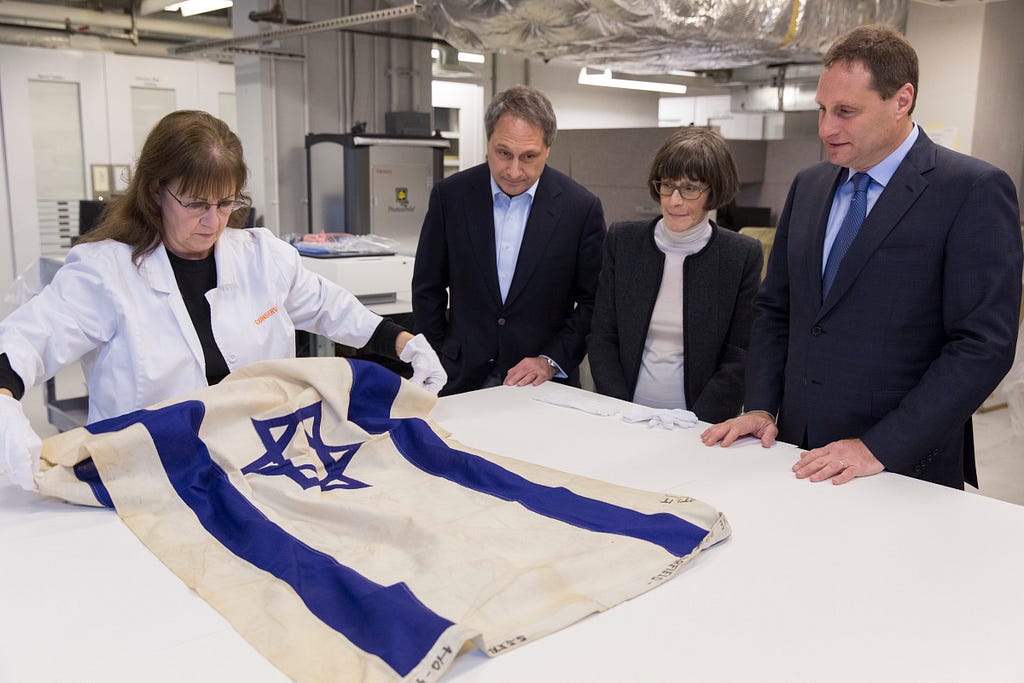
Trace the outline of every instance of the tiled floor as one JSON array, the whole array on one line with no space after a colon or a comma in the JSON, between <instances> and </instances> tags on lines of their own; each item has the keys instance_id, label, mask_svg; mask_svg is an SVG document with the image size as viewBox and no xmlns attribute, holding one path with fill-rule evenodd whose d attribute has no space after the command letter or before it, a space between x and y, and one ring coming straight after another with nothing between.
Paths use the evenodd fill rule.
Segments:
<instances>
[{"instance_id":1,"label":"tiled floor","mask_svg":"<svg viewBox=\"0 0 1024 683\"><path fill-rule=\"evenodd\" d=\"M1024 506L1024 436L1014 436L1011 429L1008 408L1003 407L976 414L974 422L980 489L977 493ZM27 392L24 402L26 412L35 429L43 438L57 432L47 421L42 388L36 387ZM58 377L57 389L60 398L85 394L84 382L77 365L63 371Z\"/></svg>"},{"instance_id":2,"label":"tiled floor","mask_svg":"<svg viewBox=\"0 0 1024 683\"><path fill-rule=\"evenodd\" d=\"M1011 429L1009 411L1006 407L975 414L974 425L980 489L981 494L1024 506L1024 435L1014 435Z\"/></svg>"}]
</instances>

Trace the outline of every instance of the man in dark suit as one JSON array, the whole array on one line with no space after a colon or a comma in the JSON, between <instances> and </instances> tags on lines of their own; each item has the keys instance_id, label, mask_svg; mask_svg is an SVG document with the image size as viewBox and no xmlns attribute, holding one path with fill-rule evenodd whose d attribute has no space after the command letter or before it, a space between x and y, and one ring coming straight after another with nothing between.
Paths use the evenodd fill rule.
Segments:
<instances>
[{"instance_id":1,"label":"man in dark suit","mask_svg":"<svg viewBox=\"0 0 1024 683\"><path fill-rule=\"evenodd\" d=\"M487 163L459 173L437 184L432 192L417 249L412 286L412 300L416 326L439 353L449 379L442 396L501 384L523 386L556 378L578 386L578 367L584 356L600 266L605 225L601 203L591 192L545 164L556 133L556 120L548 99L537 89L519 86L497 93L486 111Z\"/></svg>"},{"instance_id":2,"label":"man in dark suit","mask_svg":"<svg viewBox=\"0 0 1024 683\"><path fill-rule=\"evenodd\" d=\"M781 216L765 280L755 301L755 317L748 357L744 414L705 430L703 443L728 445L743 435L755 435L766 448L777 438L809 449L792 468L797 477L838 484L886 470L961 489L966 479L976 485L971 416L1010 368L1014 355L1021 287L1022 248L1015 188L1006 173L986 163L935 145L911 119L917 88L917 55L903 36L888 27L861 26L838 39L826 55L818 87L819 131L829 160L797 174Z\"/></svg>"}]
</instances>

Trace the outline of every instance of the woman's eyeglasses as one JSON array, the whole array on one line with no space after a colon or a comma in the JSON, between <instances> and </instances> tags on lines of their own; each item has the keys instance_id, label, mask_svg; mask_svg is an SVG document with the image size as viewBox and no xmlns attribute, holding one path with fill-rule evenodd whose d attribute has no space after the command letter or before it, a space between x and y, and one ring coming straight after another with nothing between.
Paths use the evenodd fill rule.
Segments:
<instances>
[{"instance_id":1,"label":"woman's eyeglasses","mask_svg":"<svg viewBox=\"0 0 1024 683\"><path fill-rule=\"evenodd\" d=\"M668 198L678 191L681 197L686 200L696 200L705 192L710 188L707 186L701 186L690 183L677 184L666 181L660 181L656 180L651 183L653 188L660 196Z\"/></svg>"},{"instance_id":2,"label":"woman's eyeglasses","mask_svg":"<svg viewBox=\"0 0 1024 683\"><path fill-rule=\"evenodd\" d=\"M171 197L175 199L183 208L191 214L198 216L204 214L209 211L211 207L215 207L218 213L226 215L249 206L249 202L239 199L223 200L215 204L203 201L197 201L185 202L178 198L168 187L164 186L164 188Z\"/></svg>"}]
</instances>

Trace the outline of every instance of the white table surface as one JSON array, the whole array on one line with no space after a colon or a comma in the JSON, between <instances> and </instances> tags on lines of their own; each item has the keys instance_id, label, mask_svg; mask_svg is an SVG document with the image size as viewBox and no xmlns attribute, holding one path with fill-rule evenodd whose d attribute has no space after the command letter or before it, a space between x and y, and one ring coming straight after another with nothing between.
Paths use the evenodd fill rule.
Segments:
<instances>
[{"instance_id":1,"label":"white table surface","mask_svg":"<svg viewBox=\"0 0 1024 683\"><path fill-rule=\"evenodd\" d=\"M724 511L733 527L733 536L699 557L686 571L658 589L493 660L474 650L459 657L445 682L591 681L1021 681L1024 676L1024 507L884 473L839 487L796 480L789 471L797 449L781 444L768 451L751 441L725 449L703 447L695 430L652 430L531 400L537 394L568 388L497 388L441 399L433 415L457 440L474 447L629 486L693 496ZM245 681L255 683L286 680L138 542L112 512L75 507L27 494L0 480L0 682L99 681Z\"/></svg>"}]
</instances>

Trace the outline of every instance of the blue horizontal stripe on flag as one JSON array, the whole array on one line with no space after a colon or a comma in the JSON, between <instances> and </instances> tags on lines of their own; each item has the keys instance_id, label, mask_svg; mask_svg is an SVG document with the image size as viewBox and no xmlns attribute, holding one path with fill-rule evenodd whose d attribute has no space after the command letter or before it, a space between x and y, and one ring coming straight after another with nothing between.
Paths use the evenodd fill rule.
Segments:
<instances>
[{"instance_id":1,"label":"blue horizontal stripe on flag","mask_svg":"<svg viewBox=\"0 0 1024 683\"><path fill-rule=\"evenodd\" d=\"M390 432L393 442L408 461L425 472L448 480L461 486L508 501L519 503L533 512L590 531L616 534L650 542L660 546L677 557L688 555L703 541L709 531L667 512L648 514L576 494L563 487L549 487L532 482L481 457L451 448L420 419L391 419L390 410L400 385L398 376L371 362L350 360L353 372L353 384L350 394L349 419L370 433Z\"/></svg>"},{"instance_id":2,"label":"blue horizontal stripe on flag","mask_svg":"<svg viewBox=\"0 0 1024 683\"><path fill-rule=\"evenodd\" d=\"M119 418L95 424L93 428L119 429L134 421L141 422L149 431L170 481L183 502L194 511L204 528L231 552L291 586L313 614L365 651L378 656L403 677L422 661L441 635L452 623L425 607L404 583L384 586L369 580L332 557L301 542L270 521L231 484L225 472L212 459L198 432L205 415L205 406L199 401L187 401L158 410L133 413L130 420Z\"/></svg>"},{"instance_id":3,"label":"blue horizontal stripe on flag","mask_svg":"<svg viewBox=\"0 0 1024 683\"><path fill-rule=\"evenodd\" d=\"M667 512L648 514L577 494L563 487L549 487L528 480L478 456L448 447L421 419L406 419L392 428L391 437L398 449L407 460L424 471L470 489L522 505L533 512L589 531L615 534L654 543L677 557L688 555L703 541L709 531Z\"/></svg>"}]
</instances>

